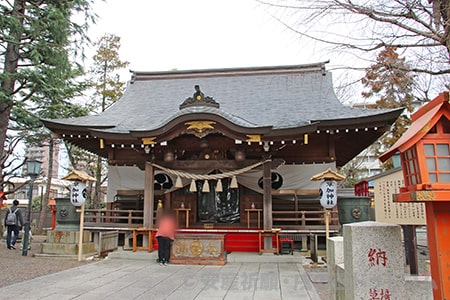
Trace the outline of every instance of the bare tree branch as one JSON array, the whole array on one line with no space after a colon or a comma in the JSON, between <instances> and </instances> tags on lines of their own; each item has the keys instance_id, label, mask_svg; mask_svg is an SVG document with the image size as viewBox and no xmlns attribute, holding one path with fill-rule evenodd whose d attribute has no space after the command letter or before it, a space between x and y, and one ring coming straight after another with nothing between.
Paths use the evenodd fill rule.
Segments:
<instances>
[{"instance_id":1,"label":"bare tree branch","mask_svg":"<svg viewBox=\"0 0 450 300\"><path fill-rule=\"evenodd\" d=\"M17 171L25 164L25 159L15 155L15 149L25 136L21 136L8 137L8 143L7 143L0 159L0 165L2 170L0 183L0 190L4 191L4 189L7 185L9 188L8 190L10 194L21 187L16 185L12 184L11 179L15 177L19 177Z\"/></svg>"},{"instance_id":2,"label":"bare tree branch","mask_svg":"<svg viewBox=\"0 0 450 300\"><path fill-rule=\"evenodd\" d=\"M450 0L374 0L370 1L354 0L287 0L283 1L265 0L255 0L265 8L269 15L303 39L324 47L319 47L323 52L326 48L331 55L335 56L337 52L346 56L350 54L359 58L358 62L351 59L346 59L342 66L352 70L356 62L366 67L373 62L377 53L386 47L392 47L403 50L401 54L408 62L411 67L410 71L435 82L434 86L441 91L449 77L450 71ZM426 93L430 92L430 85L423 82Z\"/></svg>"}]
</instances>

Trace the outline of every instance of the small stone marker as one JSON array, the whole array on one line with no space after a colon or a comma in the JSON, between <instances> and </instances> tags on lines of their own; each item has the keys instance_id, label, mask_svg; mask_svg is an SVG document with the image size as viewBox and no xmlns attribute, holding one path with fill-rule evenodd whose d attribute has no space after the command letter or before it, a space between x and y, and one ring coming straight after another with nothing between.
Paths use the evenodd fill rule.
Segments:
<instances>
[{"instance_id":1,"label":"small stone marker","mask_svg":"<svg viewBox=\"0 0 450 300\"><path fill-rule=\"evenodd\" d=\"M344 264L344 256L343 247L344 241L342 236L335 236L337 237L332 237L328 239L327 253L327 260L329 280L328 279L329 297L330 300L334 300L338 299L337 296L338 283L337 274L337 264Z\"/></svg>"}]
</instances>

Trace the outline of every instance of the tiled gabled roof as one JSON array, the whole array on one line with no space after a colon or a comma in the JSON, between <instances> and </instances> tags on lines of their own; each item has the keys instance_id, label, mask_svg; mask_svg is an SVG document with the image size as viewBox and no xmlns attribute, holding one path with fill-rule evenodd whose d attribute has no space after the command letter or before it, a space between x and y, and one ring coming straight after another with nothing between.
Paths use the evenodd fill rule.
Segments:
<instances>
[{"instance_id":1,"label":"tiled gabled roof","mask_svg":"<svg viewBox=\"0 0 450 300\"><path fill-rule=\"evenodd\" d=\"M270 126L275 130L302 127L315 122L335 120L342 120L377 116L393 111L345 107L337 98L333 89L331 73L325 70L325 63L307 65L224 69L154 72L133 72L133 78L128 84L126 91L122 98L104 112L98 115L71 119L45 120L48 123L82 126L112 133L128 133L132 131L151 131L162 127L169 121L180 115L202 113L207 113L220 116L241 127L263 127ZM192 96L195 85L199 85L204 95L212 97L220 104L220 108L206 107L191 107L180 110L179 106L187 98Z\"/></svg>"}]
</instances>

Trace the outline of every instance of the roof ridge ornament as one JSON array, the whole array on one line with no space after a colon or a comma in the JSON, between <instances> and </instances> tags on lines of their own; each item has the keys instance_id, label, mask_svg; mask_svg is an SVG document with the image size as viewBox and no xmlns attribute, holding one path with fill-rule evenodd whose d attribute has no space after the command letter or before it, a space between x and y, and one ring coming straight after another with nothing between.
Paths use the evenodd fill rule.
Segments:
<instances>
[{"instance_id":1,"label":"roof ridge ornament","mask_svg":"<svg viewBox=\"0 0 450 300\"><path fill-rule=\"evenodd\" d=\"M219 103L216 102L213 98L209 96L205 96L203 92L200 90L200 86L199 85L195 85L194 87L195 91L192 97L188 97L179 107L180 110L188 107L197 106L206 106L218 108L220 107Z\"/></svg>"}]
</instances>

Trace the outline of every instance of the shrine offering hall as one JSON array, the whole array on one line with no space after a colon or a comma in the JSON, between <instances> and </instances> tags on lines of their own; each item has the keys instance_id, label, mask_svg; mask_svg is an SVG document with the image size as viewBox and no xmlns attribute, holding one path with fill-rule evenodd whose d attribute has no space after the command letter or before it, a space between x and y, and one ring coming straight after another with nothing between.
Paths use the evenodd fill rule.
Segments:
<instances>
[{"instance_id":1,"label":"shrine offering hall","mask_svg":"<svg viewBox=\"0 0 450 300\"><path fill-rule=\"evenodd\" d=\"M311 177L328 169L335 170L349 161L383 134L401 113L401 109L389 110L354 108L343 105L334 93L331 73L325 69L325 62L305 65L156 72L142 72L134 71L123 96L107 110L96 115L75 118L43 120L44 125L65 141L104 158L108 161L107 208L101 212L86 210L86 229L118 228L124 232L133 228L157 229L158 213L161 209L172 209L178 218L179 232L185 234L223 235L225 251L262 251L272 249L276 238L265 237L261 245L261 234L282 235L298 243L301 248L307 247L305 237L313 233L325 233L324 212L319 200L319 181L312 181ZM337 215L332 212L330 230L339 230ZM215 243L214 236L205 236Z\"/></svg>"}]
</instances>

